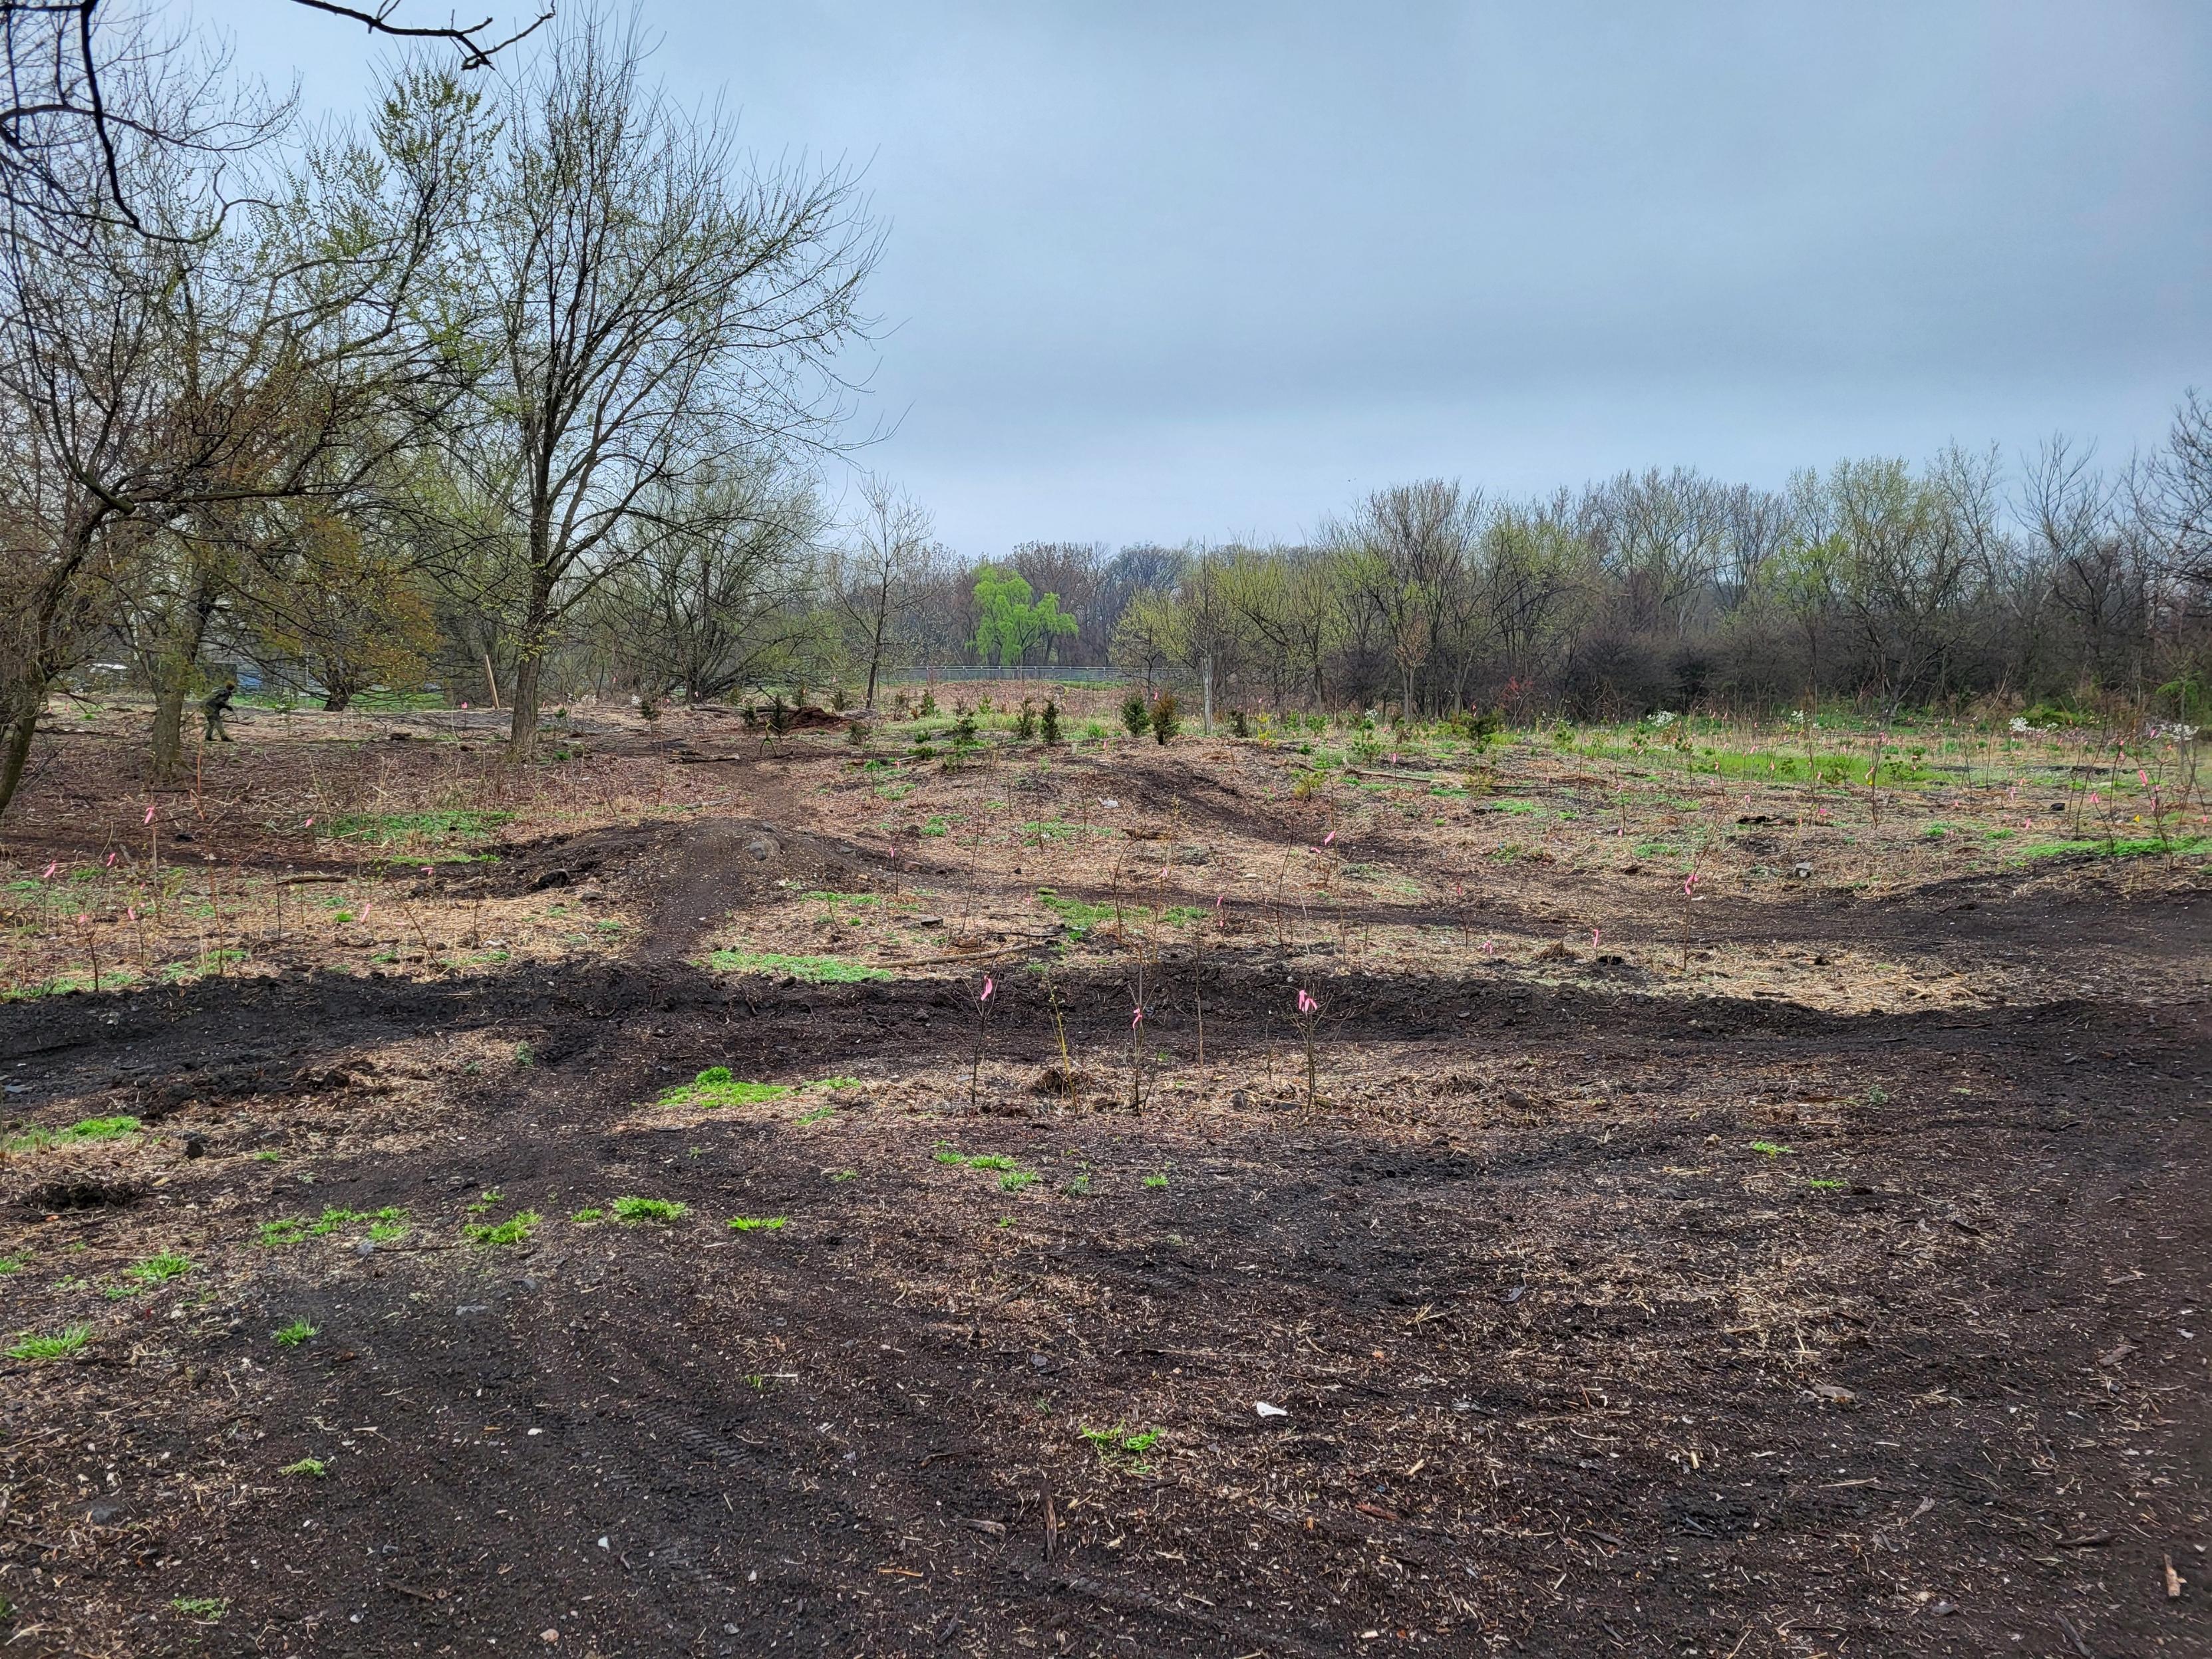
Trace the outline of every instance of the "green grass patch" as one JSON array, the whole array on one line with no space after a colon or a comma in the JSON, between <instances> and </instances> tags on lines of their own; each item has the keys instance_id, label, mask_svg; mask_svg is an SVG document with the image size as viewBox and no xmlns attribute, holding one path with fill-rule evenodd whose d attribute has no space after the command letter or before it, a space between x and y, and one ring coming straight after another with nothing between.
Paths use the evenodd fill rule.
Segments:
<instances>
[{"instance_id":1,"label":"green grass patch","mask_svg":"<svg viewBox=\"0 0 2212 1659\"><path fill-rule=\"evenodd\" d=\"M782 1216L764 1218L738 1217L731 1218L727 1224L729 1229L741 1232L757 1231L781 1231L787 1224L787 1218Z\"/></svg>"},{"instance_id":2,"label":"green grass patch","mask_svg":"<svg viewBox=\"0 0 2212 1659\"><path fill-rule=\"evenodd\" d=\"M570 1218L571 1223L580 1225L594 1225L605 1219L605 1211L601 1207L587 1206L574 1212Z\"/></svg>"},{"instance_id":3,"label":"green grass patch","mask_svg":"<svg viewBox=\"0 0 2212 1659\"><path fill-rule=\"evenodd\" d=\"M174 1611L185 1616L210 1622L219 1620L226 1615L228 1604L226 1599L205 1597L177 1597L170 1603Z\"/></svg>"},{"instance_id":4,"label":"green grass patch","mask_svg":"<svg viewBox=\"0 0 2212 1659\"><path fill-rule=\"evenodd\" d=\"M2168 855L2191 855L2212 852L2212 836L2174 836L2165 841L2147 837L2105 840L2078 839L2039 843L2018 848L2016 858L2021 863L2055 858L2087 856L2124 859Z\"/></svg>"},{"instance_id":5,"label":"green grass patch","mask_svg":"<svg viewBox=\"0 0 2212 1659\"><path fill-rule=\"evenodd\" d=\"M702 964L714 973L784 975L811 984L889 981L894 976L889 970L833 957L794 956L733 950L718 950L710 953Z\"/></svg>"},{"instance_id":6,"label":"green grass patch","mask_svg":"<svg viewBox=\"0 0 2212 1659\"><path fill-rule=\"evenodd\" d=\"M114 1139L140 1132L143 1125L137 1116L119 1115L84 1119L58 1129L32 1129L9 1140L5 1148L10 1152L39 1150L80 1142Z\"/></svg>"},{"instance_id":7,"label":"green grass patch","mask_svg":"<svg viewBox=\"0 0 2212 1659\"><path fill-rule=\"evenodd\" d=\"M162 1252L142 1260L125 1270L125 1276L148 1286L157 1286L192 1271L195 1265L189 1258L175 1252Z\"/></svg>"},{"instance_id":8,"label":"green grass patch","mask_svg":"<svg viewBox=\"0 0 2212 1659\"><path fill-rule=\"evenodd\" d=\"M284 1248L301 1243L307 1236L308 1223L301 1218L284 1218L259 1224L257 1243L267 1248Z\"/></svg>"},{"instance_id":9,"label":"green grass patch","mask_svg":"<svg viewBox=\"0 0 2212 1659\"><path fill-rule=\"evenodd\" d=\"M672 1223L689 1214L689 1206L678 1201L623 1195L614 1200L610 1207L616 1219L627 1224L655 1223Z\"/></svg>"},{"instance_id":10,"label":"green grass patch","mask_svg":"<svg viewBox=\"0 0 2212 1659\"><path fill-rule=\"evenodd\" d=\"M27 1361L41 1361L70 1357L82 1352L89 1342L92 1333L89 1326L76 1325L50 1336L24 1335L7 1350L9 1358Z\"/></svg>"},{"instance_id":11,"label":"green grass patch","mask_svg":"<svg viewBox=\"0 0 2212 1659\"><path fill-rule=\"evenodd\" d=\"M463 1231L467 1241L489 1248L520 1245L526 1242L544 1218L538 1212L525 1210L500 1224L464 1224Z\"/></svg>"},{"instance_id":12,"label":"green grass patch","mask_svg":"<svg viewBox=\"0 0 2212 1659\"><path fill-rule=\"evenodd\" d=\"M488 837L495 828L514 817L512 812L454 810L410 813L340 815L326 820L324 827L331 838L354 841L378 848L410 843L479 841Z\"/></svg>"},{"instance_id":13,"label":"green grass patch","mask_svg":"<svg viewBox=\"0 0 2212 1659\"><path fill-rule=\"evenodd\" d=\"M319 1329L303 1319L296 1319L274 1333L274 1340L280 1347L289 1349L300 1346L319 1334Z\"/></svg>"},{"instance_id":14,"label":"green grass patch","mask_svg":"<svg viewBox=\"0 0 2212 1659\"><path fill-rule=\"evenodd\" d=\"M309 1456L280 1468L278 1472L282 1475L321 1479L327 1474L327 1466L322 1460Z\"/></svg>"}]
</instances>

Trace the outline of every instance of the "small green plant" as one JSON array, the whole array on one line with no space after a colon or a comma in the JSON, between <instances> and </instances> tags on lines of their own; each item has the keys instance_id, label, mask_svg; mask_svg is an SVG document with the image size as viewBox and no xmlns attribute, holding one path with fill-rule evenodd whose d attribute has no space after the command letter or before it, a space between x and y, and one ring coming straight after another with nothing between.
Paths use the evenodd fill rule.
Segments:
<instances>
[{"instance_id":1,"label":"small green plant","mask_svg":"<svg viewBox=\"0 0 2212 1659\"><path fill-rule=\"evenodd\" d=\"M1092 1188L1092 1175L1086 1166L1066 1183L1063 1189L1073 1196L1087 1197L1091 1195Z\"/></svg>"},{"instance_id":2,"label":"small green plant","mask_svg":"<svg viewBox=\"0 0 2212 1659\"><path fill-rule=\"evenodd\" d=\"M1079 1431L1081 1439L1094 1447L1103 1465L1132 1474L1151 1474L1151 1465L1139 1461L1155 1445L1161 1436L1157 1429L1133 1432L1124 1425L1117 1424L1111 1431L1085 1427Z\"/></svg>"},{"instance_id":3,"label":"small green plant","mask_svg":"<svg viewBox=\"0 0 2212 1659\"><path fill-rule=\"evenodd\" d=\"M191 1271L195 1265L189 1258L173 1252L163 1252L140 1261L124 1270L126 1276L149 1286L159 1285Z\"/></svg>"},{"instance_id":4,"label":"small green plant","mask_svg":"<svg viewBox=\"0 0 2212 1659\"><path fill-rule=\"evenodd\" d=\"M570 1217L571 1223L580 1225L593 1225L604 1220L606 1212L602 1207L582 1207Z\"/></svg>"},{"instance_id":5,"label":"small green plant","mask_svg":"<svg viewBox=\"0 0 2212 1659\"><path fill-rule=\"evenodd\" d=\"M257 1241L266 1248L282 1248L301 1243L307 1235L307 1223L301 1218L284 1218L260 1224Z\"/></svg>"},{"instance_id":6,"label":"small green plant","mask_svg":"<svg viewBox=\"0 0 2212 1659\"><path fill-rule=\"evenodd\" d=\"M728 1067L718 1066L703 1069L690 1084L678 1085L663 1092L659 1102L663 1106L720 1109L758 1104L789 1093L793 1085L735 1080Z\"/></svg>"},{"instance_id":7,"label":"small green plant","mask_svg":"<svg viewBox=\"0 0 2212 1659\"><path fill-rule=\"evenodd\" d=\"M1758 1140L1750 1144L1750 1149L1771 1158L1792 1152L1794 1149L1788 1146L1765 1140Z\"/></svg>"},{"instance_id":8,"label":"small green plant","mask_svg":"<svg viewBox=\"0 0 2212 1659\"><path fill-rule=\"evenodd\" d=\"M483 1190L478 1200L467 1206L468 1212L471 1214L484 1214L505 1201L503 1189L495 1187Z\"/></svg>"},{"instance_id":9,"label":"small green plant","mask_svg":"<svg viewBox=\"0 0 2212 1659\"><path fill-rule=\"evenodd\" d=\"M279 1469L279 1473L283 1475L322 1479L327 1474L327 1465L321 1460L309 1455Z\"/></svg>"},{"instance_id":10,"label":"small green plant","mask_svg":"<svg viewBox=\"0 0 2212 1659\"><path fill-rule=\"evenodd\" d=\"M530 1043L526 1041L517 1042L513 1052L513 1064L519 1068L532 1067L535 1063L536 1055Z\"/></svg>"},{"instance_id":11,"label":"small green plant","mask_svg":"<svg viewBox=\"0 0 2212 1659\"><path fill-rule=\"evenodd\" d=\"M624 1195L614 1200L610 1207L616 1219L627 1224L647 1222L667 1223L680 1219L689 1213L688 1206L678 1201Z\"/></svg>"},{"instance_id":12,"label":"small green plant","mask_svg":"<svg viewBox=\"0 0 2212 1659\"><path fill-rule=\"evenodd\" d=\"M26 1256L12 1256L0 1257L0 1276L10 1275L21 1270L28 1263Z\"/></svg>"},{"instance_id":13,"label":"small green plant","mask_svg":"<svg viewBox=\"0 0 2212 1659\"><path fill-rule=\"evenodd\" d=\"M278 1346L288 1349L298 1347L319 1334L319 1329L303 1319L296 1319L274 1333L274 1339Z\"/></svg>"},{"instance_id":14,"label":"small green plant","mask_svg":"<svg viewBox=\"0 0 2212 1659\"><path fill-rule=\"evenodd\" d=\"M755 1231L775 1231L783 1229L787 1224L787 1218L782 1216L766 1218L738 1217L731 1218L727 1224L731 1230L743 1232Z\"/></svg>"},{"instance_id":15,"label":"small green plant","mask_svg":"<svg viewBox=\"0 0 2212 1659\"><path fill-rule=\"evenodd\" d=\"M1040 1177L1033 1170L1011 1170L1000 1174L999 1186L1002 1191L1018 1192L1036 1182Z\"/></svg>"},{"instance_id":16,"label":"small green plant","mask_svg":"<svg viewBox=\"0 0 2212 1659\"><path fill-rule=\"evenodd\" d=\"M829 1179L834 1182L842 1182L857 1179L859 1175L857 1170L848 1169L829 1172Z\"/></svg>"},{"instance_id":17,"label":"small green plant","mask_svg":"<svg viewBox=\"0 0 2212 1659\"><path fill-rule=\"evenodd\" d=\"M1888 1091L1879 1085L1873 1085L1865 1090L1861 1097L1863 1103L1869 1106L1877 1107L1887 1103L1890 1098Z\"/></svg>"},{"instance_id":18,"label":"small green plant","mask_svg":"<svg viewBox=\"0 0 2212 1659\"><path fill-rule=\"evenodd\" d=\"M1010 1156L995 1154L973 1156L965 1160L969 1168L993 1171L1012 1171L1018 1166Z\"/></svg>"},{"instance_id":19,"label":"small green plant","mask_svg":"<svg viewBox=\"0 0 2212 1659\"><path fill-rule=\"evenodd\" d=\"M173 1610L183 1615L209 1622L219 1621L227 1614L228 1602L223 1598L198 1597L179 1597L173 1599L171 1605Z\"/></svg>"},{"instance_id":20,"label":"small green plant","mask_svg":"<svg viewBox=\"0 0 2212 1659\"><path fill-rule=\"evenodd\" d=\"M538 1212L525 1210L497 1225L480 1224L463 1225L464 1237L470 1242L487 1247L513 1246L526 1243L543 1218Z\"/></svg>"},{"instance_id":21,"label":"small green plant","mask_svg":"<svg viewBox=\"0 0 2212 1659\"><path fill-rule=\"evenodd\" d=\"M1164 1188L1170 1184L1170 1177L1164 1173L1157 1173L1142 1177L1142 1186L1150 1188Z\"/></svg>"},{"instance_id":22,"label":"small green plant","mask_svg":"<svg viewBox=\"0 0 2212 1659\"><path fill-rule=\"evenodd\" d=\"M1834 1191L1844 1189L1846 1182L1842 1180L1831 1178L1808 1178L1804 1183L1808 1188L1817 1191Z\"/></svg>"},{"instance_id":23,"label":"small green plant","mask_svg":"<svg viewBox=\"0 0 2212 1659\"><path fill-rule=\"evenodd\" d=\"M92 1334L89 1326L78 1325L69 1327L52 1336L24 1335L7 1351L9 1358L20 1360L40 1361L70 1357L82 1352L88 1343Z\"/></svg>"},{"instance_id":24,"label":"small green plant","mask_svg":"<svg viewBox=\"0 0 2212 1659\"><path fill-rule=\"evenodd\" d=\"M252 1154L252 1161L263 1163L275 1163L281 1160L282 1154L277 1149L263 1149Z\"/></svg>"}]
</instances>

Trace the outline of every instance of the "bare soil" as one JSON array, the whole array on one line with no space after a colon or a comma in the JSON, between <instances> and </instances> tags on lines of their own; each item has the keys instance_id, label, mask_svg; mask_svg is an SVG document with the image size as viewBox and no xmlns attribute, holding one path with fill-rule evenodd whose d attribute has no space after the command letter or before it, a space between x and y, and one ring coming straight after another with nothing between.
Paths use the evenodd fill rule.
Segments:
<instances>
[{"instance_id":1,"label":"bare soil","mask_svg":"<svg viewBox=\"0 0 2212 1659\"><path fill-rule=\"evenodd\" d=\"M0 1585L23 1654L1149 1654L2189 1655L2211 1650L2212 875L2202 858L2003 860L1931 843L1926 827L2018 822L2019 781L1827 797L1692 778L1600 779L1571 757L1513 751L1455 795L1412 777L1297 792L1297 758L1262 743L1118 744L944 770L823 732L763 745L732 718L677 714L578 717L585 756L514 778L462 720L346 727L249 720L193 795L147 789L115 734L69 739L6 852L18 881L55 862L106 872L73 893L14 892L17 1000L0 1006L0 1073L18 1133L126 1115L137 1131L19 1146L0 1167L6 1341L87 1328L74 1356L0 1360ZM391 848L319 836L302 818L464 805L512 817ZM668 1093L713 1066L789 1091L728 1105ZM122 988L68 993L84 943L101 941ZM127 915L168 872L163 930L138 945ZM1310 1100L1295 993L1319 1000ZM142 850L143 806L195 839ZM624 1196L684 1206L672 1218L617 1217ZM889 976L809 983L822 962Z\"/></svg>"}]
</instances>

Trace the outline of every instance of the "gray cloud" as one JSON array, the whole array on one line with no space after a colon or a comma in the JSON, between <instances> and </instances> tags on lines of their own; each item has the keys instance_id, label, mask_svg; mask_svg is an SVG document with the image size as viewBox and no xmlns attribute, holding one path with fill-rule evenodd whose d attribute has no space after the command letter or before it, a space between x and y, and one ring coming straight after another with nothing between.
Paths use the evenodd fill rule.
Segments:
<instances>
[{"instance_id":1,"label":"gray cloud","mask_svg":"<svg viewBox=\"0 0 2212 1659\"><path fill-rule=\"evenodd\" d=\"M866 462L908 481L963 548L988 552L1030 536L1116 539L1296 534L1358 489L1426 471L1520 489L1652 462L1761 479L1846 453L1917 453L1951 437L2020 447L2062 424L2118 453L2157 436L2180 388L2212 377L2212 14L2194 4L1332 6L716 5L658 0L659 68L686 98L726 88L751 144L858 161L893 233L872 301L887 321L871 403L898 428ZM318 21L270 20L268 0L231 0L201 15L238 29L249 64L304 64L310 103L358 101L347 35Z\"/></svg>"}]
</instances>

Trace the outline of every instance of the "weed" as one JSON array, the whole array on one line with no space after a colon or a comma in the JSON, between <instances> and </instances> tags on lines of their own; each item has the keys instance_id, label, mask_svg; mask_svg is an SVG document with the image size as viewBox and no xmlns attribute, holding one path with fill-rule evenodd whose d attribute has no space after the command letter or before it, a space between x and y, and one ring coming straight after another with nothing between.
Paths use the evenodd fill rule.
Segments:
<instances>
[{"instance_id":1,"label":"weed","mask_svg":"<svg viewBox=\"0 0 2212 1659\"><path fill-rule=\"evenodd\" d=\"M20 1256L0 1257L0 1276L10 1275L21 1270L27 1264L27 1258Z\"/></svg>"},{"instance_id":2,"label":"weed","mask_svg":"<svg viewBox=\"0 0 2212 1659\"><path fill-rule=\"evenodd\" d=\"M24 1336L8 1350L8 1357L17 1360L39 1361L70 1357L82 1352L88 1343L92 1334L89 1326L78 1325L69 1327L52 1336Z\"/></svg>"},{"instance_id":3,"label":"weed","mask_svg":"<svg viewBox=\"0 0 2212 1659\"><path fill-rule=\"evenodd\" d=\"M1118 1424L1111 1430L1083 1428L1079 1431L1081 1438L1096 1449L1102 1465L1136 1474L1151 1474L1151 1466L1139 1461L1156 1444L1161 1435L1156 1428L1133 1432L1124 1425Z\"/></svg>"},{"instance_id":4,"label":"weed","mask_svg":"<svg viewBox=\"0 0 2212 1659\"><path fill-rule=\"evenodd\" d=\"M468 1212L473 1214L484 1214L505 1201L503 1189L495 1187L485 1190L477 1200L467 1206Z\"/></svg>"},{"instance_id":5,"label":"weed","mask_svg":"<svg viewBox=\"0 0 2212 1659\"><path fill-rule=\"evenodd\" d=\"M176 1597L171 1602L172 1608L180 1614L210 1622L218 1621L226 1615L228 1604L226 1599L205 1597Z\"/></svg>"},{"instance_id":6,"label":"weed","mask_svg":"<svg viewBox=\"0 0 2212 1659\"><path fill-rule=\"evenodd\" d=\"M577 1211L570 1218L571 1223L580 1225L590 1225L598 1224L605 1218L605 1210L599 1207L586 1207Z\"/></svg>"},{"instance_id":7,"label":"weed","mask_svg":"<svg viewBox=\"0 0 2212 1659\"><path fill-rule=\"evenodd\" d=\"M1164 1172L1145 1176L1142 1179L1143 1186L1149 1188L1164 1188L1170 1185L1170 1178Z\"/></svg>"},{"instance_id":8,"label":"weed","mask_svg":"<svg viewBox=\"0 0 2212 1659\"><path fill-rule=\"evenodd\" d=\"M1795 1149L1788 1146L1765 1140L1758 1140L1750 1144L1750 1149L1771 1158L1793 1152Z\"/></svg>"},{"instance_id":9,"label":"weed","mask_svg":"<svg viewBox=\"0 0 2212 1659\"><path fill-rule=\"evenodd\" d=\"M1006 1155L989 1154L972 1157L965 1160L967 1166L975 1169L994 1171L1012 1171L1017 1167L1013 1159Z\"/></svg>"},{"instance_id":10,"label":"weed","mask_svg":"<svg viewBox=\"0 0 2212 1659\"><path fill-rule=\"evenodd\" d=\"M610 1207L614 1217L619 1221L630 1224L647 1222L674 1222L689 1214L688 1206L678 1201L630 1196L615 1198Z\"/></svg>"},{"instance_id":11,"label":"weed","mask_svg":"<svg viewBox=\"0 0 2212 1659\"><path fill-rule=\"evenodd\" d=\"M276 1163L281 1161L282 1153L275 1149L264 1149L251 1154L252 1161L263 1163Z\"/></svg>"},{"instance_id":12,"label":"weed","mask_svg":"<svg viewBox=\"0 0 2212 1659\"><path fill-rule=\"evenodd\" d=\"M1829 1178L1808 1178L1804 1183L1808 1188L1818 1191L1835 1191L1844 1189L1847 1183L1842 1180Z\"/></svg>"},{"instance_id":13,"label":"weed","mask_svg":"<svg viewBox=\"0 0 2212 1659\"><path fill-rule=\"evenodd\" d=\"M296 1319L274 1333L274 1339L279 1346L286 1348L295 1348L319 1334L319 1329L303 1319Z\"/></svg>"},{"instance_id":14,"label":"weed","mask_svg":"<svg viewBox=\"0 0 2212 1659\"><path fill-rule=\"evenodd\" d=\"M144 1259L125 1270L126 1276L149 1286L161 1285L191 1271L195 1265L189 1258L173 1252L163 1252Z\"/></svg>"},{"instance_id":15,"label":"weed","mask_svg":"<svg viewBox=\"0 0 2212 1659\"><path fill-rule=\"evenodd\" d=\"M537 1212L525 1210L499 1224L464 1224L464 1237L470 1242L488 1247L518 1245L526 1243L543 1218Z\"/></svg>"},{"instance_id":16,"label":"weed","mask_svg":"<svg viewBox=\"0 0 2212 1659\"><path fill-rule=\"evenodd\" d=\"M859 1172L853 1170L848 1169L830 1172L828 1178L834 1182L842 1182L857 1179Z\"/></svg>"},{"instance_id":17,"label":"weed","mask_svg":"<svg viewBox=\"0 0 2212 1659\"><path fill-rule=\"evenodd\" d=\"M886 969L834 957L795 956L726 949L711 951L703 965L716 973L783 975L810 984L888 981L894 976Z\"/></svg>"},{"instance_id":18,"label":"weed","mask_svg":"<svg viewBox=\"0 0 2212 1659\"><path fill-rule=\"evenodd\" d=\"M308 1224L301 1218L284 1218L260 1224L257 1242L267 1248L288 1247L303 1242Z\"/></svg>"},{"instance_id":19,"label":"weed","mask_svg":"<svg viewBox=\"0 0 2212 1659\"><path fill-rule=\"evenodd\" d=\"M1081 1197L1091 1196L1092 1178L1091 1172L1086 1167L1066 1182L1063 1189L1072 1195Z\"/></svg>"},{"instance_id":20,"label":"weed","mask_svg":"<svg viewBox=\"0 0 2212 1659\"><path fill-rule=\"evenodd\" d=\"M783 1229L787 1224L787 1217L776 1216L769 1218L754 1218L742 1217L731 1218L727 1224L730 1229L741 1232L763 1230L775 1231Z\"/></svg>"},{"instance_id":21,"label":"weed","mask_svg":"<svg viewBox=\"0 0 2212 1659\"><path fill-rule=\"evenodd\" d=\"M1887 1103L1890 1098L1887 1090L1877 1085L1873 1085L1865 1090L1861 1098L1863 1104L1872 1107L1877 1107Z\"/></svg>"},{"instance_id":22,"label":"weed","mask_svg":"<svg viewBox=\"0 0 2212 1659\"><path fill-rule=\"evenodd\" d=\"M536 1058L534 1051L527 1042L518 1042L513 1052L513 1064L519 1068L526 1068L534 1066Z\"/></svg>"},{"instance_id":23,"label":"weed","mask_svg":"<svg viewBox=\"0 0 2212 1659\"><path fill-rule=\"evenodd\" d=\"M1001 1174L999 1183L1000 1190L1009 1192L1018 1192L1036 1182L1039 1178L1036 1171L1012 1170Z\"/></svg>"},{"instance_id":24,"label":"weed","mask_svg":"<svg viewBox=\"0 0 2212 1659\"><path fill-rule=\"evenodd\" d=\"M796 1121L798 1127L809 1127L833 1115L836 1108L830 1104L824 1104L800 1116Z\"/></svg>"},{"instance_id":25,"label":"weed","mask_svg":"<svg viewBox=\"0 0 2212 1659\"><path fill-rule=\"evenodd\" d=\"M327 1474L327 1467L322 1460L310 1456L279 1468L279 1474L320 1479Z\"/></svg>"}]
</instances>

